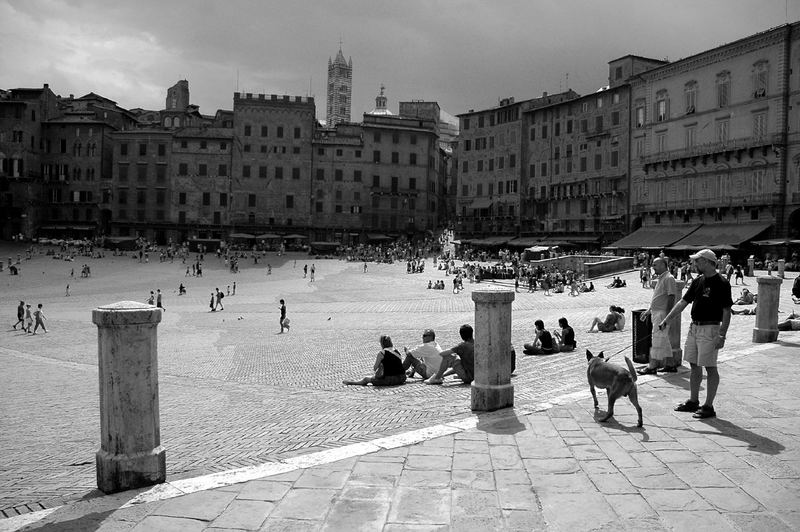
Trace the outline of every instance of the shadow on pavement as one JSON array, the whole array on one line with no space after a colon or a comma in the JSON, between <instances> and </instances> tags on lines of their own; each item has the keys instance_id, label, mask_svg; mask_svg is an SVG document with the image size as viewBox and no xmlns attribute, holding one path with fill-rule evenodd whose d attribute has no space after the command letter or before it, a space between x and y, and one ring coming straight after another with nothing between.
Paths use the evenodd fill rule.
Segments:
<instances>
[{"instance_id":1,"label":"shadow on pavement","mask_svg":"<svg viewBox=\"0 0 800 532\"><path fill-rule=\"evenodd\" d=\"M519 419L515 412L511 411L508 415L499 419L491 413L478 413L478 422L476 428L481 431L487 432L493 434L502 434L506 435L515 434L524 431L526 427Z\"/></svg>"},{"instance_id":2,"label":"shadow on pavement","mask_svg":"<svg viewBox=\"0 0 800 532\"><path fill-rule=\"evenodd\" d=\"M770 455L776 455L785 450L785 446L775 441L734 424L729 421L717 418L697 420L719 430L715 431L709 430L701 430L681 429L701 434L726 436L747 443L750 450Z\"/></svg>"}]
</instances>

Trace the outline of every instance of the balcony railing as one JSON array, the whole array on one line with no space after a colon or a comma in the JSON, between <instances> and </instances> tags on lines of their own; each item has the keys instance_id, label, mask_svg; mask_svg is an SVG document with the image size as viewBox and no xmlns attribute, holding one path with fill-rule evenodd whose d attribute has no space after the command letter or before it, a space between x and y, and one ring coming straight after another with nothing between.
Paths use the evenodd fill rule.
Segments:
<instances>
[{"instance_id":1,"label":"balcony railing","mask_svg":"<svg viewBox=\"0 0 800 532\"><path fill-rule=\"evenodd\" d=\"M725 141L698 144L685 148L660 152L639 157L639 163L644 165L685 158L697 157L710 155L732 151L742 150L782 143L782 134L774 134L757 137L748 137L732 139Z\"/></svg>"},{"instance_id":2,"label":"balcony railing","mask_svg":"<svg viewBox=\"0 0 800 532\"><path fill-rule=\"evenodd\" d=\"M738 196L686 199L677 199L662 201L636 201L631 205L633 211L650 210L658 211L669 210L678 210L725 207L740 207L762 205L773 205L782 202L782 194L776 193L766 193L762 194L751 194Z\"/></svg>"}]
</instances>

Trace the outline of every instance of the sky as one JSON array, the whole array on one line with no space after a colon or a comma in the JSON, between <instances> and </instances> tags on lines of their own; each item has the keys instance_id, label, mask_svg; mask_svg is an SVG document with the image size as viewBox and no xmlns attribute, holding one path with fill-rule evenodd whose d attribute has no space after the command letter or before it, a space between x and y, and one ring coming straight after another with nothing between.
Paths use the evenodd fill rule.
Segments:
<instances>
[{"instance_id":1,"label":"sky","mask_svg":"<svg viewBox=\"0 0 800 532\"><path fill-rule=\"evenodd\" d=\"M0 88L40 87L46 82L56 94L81 96L93 91L127 108L164 109L167 88L182 78L189 81L190 99L204 114L213 115L217 109L233 109L233 92L315 96L317 117L325 119L327 63L340 49L353 63L352 121L359 122L363 113L372 111L381 85L385 85L389 109L396 114L399 101L422 100L435 101L451 115L497 106L499 98L513 97L519 101L570 88L583 95L608 84L608 61L629 54L673 61L783 24L800 20L800 3L796 0L375 0L132 0L0 0Z\"/></svg>"}]
</instances>

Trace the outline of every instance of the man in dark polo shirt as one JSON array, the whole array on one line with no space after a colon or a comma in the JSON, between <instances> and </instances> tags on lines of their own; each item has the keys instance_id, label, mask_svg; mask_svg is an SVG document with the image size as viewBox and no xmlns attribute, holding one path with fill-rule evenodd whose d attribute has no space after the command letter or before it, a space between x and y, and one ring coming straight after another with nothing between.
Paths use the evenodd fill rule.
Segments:
<instances>
[{"instance_id":1,"label":"man in dark polo shirt","mask_svg":"<svg viewBox=\"0 0 800 532\"><path fill-rule=\"evenodd\" d=\"M691 316L692 320L684 348L684 357L691 365L690 382L690 399L674 408L677 412L694 412L693 417L700 419L715 417L713 403L719 383L719 374L717 368L718 349L724 347L726 335L730 323L732 302L730 285L716 270L717 260L716 255L709 249L704 249L690 256L699 275L694 279L683 297L659 324L659 329L664 328L669 321L680 314L688 304L692 303ZM704 366L707 374L707 392L705 404L699 405L699 392Z\"/></svg>"},{"instance_id":2,"label":"man in dark polo shirt","mask_svg":"<svg viewBox=\"0 0 800 532\"><path fill-rule=\"evenodd\" d=\"M443 377L447 375L448 369L457 375L464 383L469 384L474 380L474 340L473 336L474 332L472 326L465 324L460 327L459 333L463 341L454 347L441 352L441 362L439 368L433 376L425 380L425 384L443 384Z\"/></svg>"}]
</instances>

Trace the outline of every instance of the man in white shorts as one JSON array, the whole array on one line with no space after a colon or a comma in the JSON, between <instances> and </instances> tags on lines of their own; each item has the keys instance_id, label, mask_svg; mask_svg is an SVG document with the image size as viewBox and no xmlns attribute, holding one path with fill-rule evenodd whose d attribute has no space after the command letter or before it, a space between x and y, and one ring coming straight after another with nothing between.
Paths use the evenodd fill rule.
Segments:
<instances>
[{"instance_id":1,"label":"man in white shorts","mask_svg":"<svg viewBox=\"0 0 800 532\"><path fill-rule=\"evenodd\" d=\"M690 399L676 406L674 411L685 412L694 412L693 418L703 419L715 417L713 403L719 383L719 374L717 368L717 360L718 350L724 347L726 335L730 323L732 302L730 283L716 271L717 260L716 255L709 249L704 249L690 256L696 270L700 275L694 279L683 297L659 324L659 328L664 329L669 321L680 314L688 304L692 303L691 315L692 319L684 348L684 357L691 365L690 382ZM707 393L705 403L701 406L699 402L699 391L702 380L703 367L707 375Z\"/></svg>"}]
</instances>

